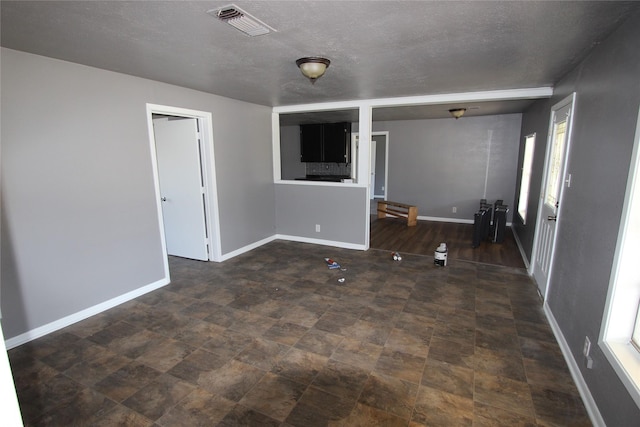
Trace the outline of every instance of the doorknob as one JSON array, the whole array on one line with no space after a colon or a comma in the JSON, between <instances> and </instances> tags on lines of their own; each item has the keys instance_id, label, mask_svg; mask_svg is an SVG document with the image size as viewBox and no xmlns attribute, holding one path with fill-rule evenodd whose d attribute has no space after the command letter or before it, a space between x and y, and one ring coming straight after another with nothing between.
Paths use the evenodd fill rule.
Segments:
<instances>
[{"instance_id":1,"label":"doorknob","mask_svg":"<svg viewBox=\"0 0 640 427\"><path fill-rule=\"evenodd\" d=\"M167 198L166 197L162 197L161 200L161 201L166 202Z\"/></svg>"},{"instance_id":2,"label":"doorknob","mask_svg":"<svg viewBox=\"0 0 640 427\"><path fill-rule=\"evenodd\" d=\"M554 216L548 216L548 218L546 218L550 221L557 221L557 215L552 215Z\"/></svg>"}]
</instances>

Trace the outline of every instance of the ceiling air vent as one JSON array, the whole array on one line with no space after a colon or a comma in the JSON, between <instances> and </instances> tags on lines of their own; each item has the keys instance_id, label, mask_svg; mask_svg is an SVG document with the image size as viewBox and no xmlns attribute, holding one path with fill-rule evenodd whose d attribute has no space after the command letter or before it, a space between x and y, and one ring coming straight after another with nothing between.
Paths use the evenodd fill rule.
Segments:
<instances>
[{"instance_id":1,"label":"ceiling air vent","mask_svg":"<svg viewBox=\"0 0 640 427\"><path fill-rule=\"evenodd\" d=\"M221 8L208 10L207 13L230 25L248 35L253 36L264 35L276 30L254 17L250 15L235 5L232 4Z\"/></svg>"}]
</instances>

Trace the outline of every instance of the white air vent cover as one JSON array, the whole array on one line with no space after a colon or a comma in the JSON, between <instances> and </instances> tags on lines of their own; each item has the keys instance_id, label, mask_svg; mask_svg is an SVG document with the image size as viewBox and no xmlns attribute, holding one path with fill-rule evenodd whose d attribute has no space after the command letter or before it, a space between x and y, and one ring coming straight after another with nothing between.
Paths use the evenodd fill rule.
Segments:
<instances>
[{"instance_id":1,"label":"white air vent cover","mask_svg":"<svg viewBox=\"0 0 640 427\"><path fill-rule=\"evenodd\" d=\"M220 8L207 11L207 13L227 23L237 29L250 36L254 36L263 35L276 30L254 17L250 15L235 5L231 4Z\"/></svg>"}]
</instances>

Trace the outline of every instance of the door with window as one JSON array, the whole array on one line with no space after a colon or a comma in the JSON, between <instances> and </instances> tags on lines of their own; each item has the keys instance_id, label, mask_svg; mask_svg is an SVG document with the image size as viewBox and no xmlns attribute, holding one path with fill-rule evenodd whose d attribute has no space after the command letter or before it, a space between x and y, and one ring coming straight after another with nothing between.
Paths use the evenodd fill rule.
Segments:
<instances>
[{"instance_id":1,"label":"door with window","mask_svg":"<svg viewBox=\"0 0 640 427\"><path fill-rule=\"evenodd\" d=\"M540 207L538 213L535 253L533 267L533 275L541 294L545 300L548 286L553 259L557 228L559 217L562 192L565 183L566 161L568 150L574 97L573 95L558 103L552 108L548 143L543 186L542 186Z\"/></svg>"}]
</instances>

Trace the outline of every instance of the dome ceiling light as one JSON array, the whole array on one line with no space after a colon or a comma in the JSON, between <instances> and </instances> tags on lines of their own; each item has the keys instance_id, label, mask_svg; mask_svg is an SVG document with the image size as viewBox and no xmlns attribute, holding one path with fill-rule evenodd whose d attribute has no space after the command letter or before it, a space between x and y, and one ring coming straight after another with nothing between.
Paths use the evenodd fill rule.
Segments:
<instances>
[{"instance_id":1,"label":"dome ceiling light","mask_svg":"<svg viewBox=\"0 0 640 427\"><path fill-rule=\"evenodd\" d=\"M297 60L296 63L305 77L309 78L309 79L313 85L318 78L319 78L323 75L330 64L330 60L325 58L319 57L304 57Z\"/></svg>"},{"instance_id":2,"label":"dome ceiling light","mask_svg":"<svg viewBox=\"0 0 640 427\"><path fill-rule=\"evenodd\" d=\"M452 109L448 110L449 112L456 120L463 116L466 111L466 108L458 108L456 109Z\"/></svg>"}]
</instances>

